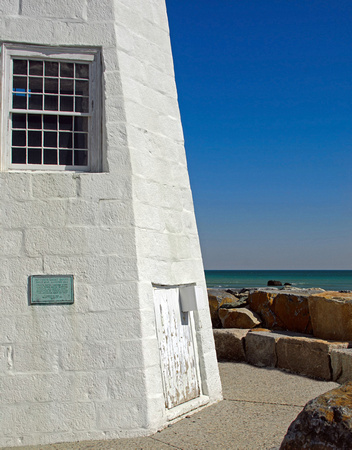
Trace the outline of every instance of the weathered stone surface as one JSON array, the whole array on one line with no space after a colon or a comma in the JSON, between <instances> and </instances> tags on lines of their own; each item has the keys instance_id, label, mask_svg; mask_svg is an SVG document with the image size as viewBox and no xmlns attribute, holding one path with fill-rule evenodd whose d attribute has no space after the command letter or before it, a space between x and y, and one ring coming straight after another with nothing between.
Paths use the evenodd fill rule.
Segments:
<instances>
[{"instance_id":1,"label":"weathered stone surface","mask_svg":"<svg viewBox=\"0 0 352 450\"><path fill-rule=\"evenodd\" d=\"M240 289L242 290L235 289L229 288L231 289L226 289L226 293L227 292L233 295L239 299L243 301L245 301L248 299L249 291L248 289ZM255 290L254 288L253 291Z\"/></svg>"},{"instance_id":2,"label":"weathered stone surface","mask_svg":"<svg viewBox=\"0 0 352 450\"><path fill-rule=\"evenodd\" d=\"M277 318L272 310L273 301L277 294L277 291L268 291L260 290L249 294L248 300L249 308L253 311L259 314L263 321L264 327L271 329L280 328L282 324L277 322Z\"/></svg>"},{"instance_id":3,"label":"weathered stone surface","mask_svg":"<svg viewBox=\"0 0 352 450\"><path fill-rule=\"evenodd\" d=\"M246 329L253 328L261 324L261 320L259 316L246 308L229 309L225 308L220 308L218 312L223 328L235 328Z\"/></svg>"},{"instance_id":4,"label":"weathered stone surface","mask_svg":"<svg viewBox=\"0 0 352 450\"><path fill-rule=\"evenodd\" d=\"M209 306L211 317L213 328L221 328L221 321L218 314L218 311L221 305L225 303L235 303L238 299L233 295L225 291L217 289L208 289L208 296Z\"/></svg>"},{"instance_id":5,"label":"weathered stone surface","mask_svg":"<svg viewBox=\"0 0 352 450\"><path fill-rule=\"evenodd\" d=\"M296 373L314 378L328 380L332 380L332 375L330 363L330 354L333 348L339 348L347 347L348 343L344 342L338 343L333 343L318 339L292 335L278 340L276 347L277 359L277 367L283 369L289 370L291 372Z\"/></svg>"},{"instance_id":6,"label":"weathered stone surface","mask_svg":"<svg viewBox=\"0 0 352 450\"><path fill-rule=\"evenodd\" d=\"M281 336L275 333L267 332L262 332L252 331L246 335L245 341L245 345L247 362L256 366L261 367L275 367L277 362L276 345Z\"/></svg>"},{"instance_id":7,"label":"weathered stone surface","mask_svg":"<svg viewBox=\"0 0 352 450\"><path fill-rule=\"evenodd\" d=\"M220 309L230 309L244 307L247 305L247 299L241 298L237 299L235 300L237 301L230 303L225 303L220 306Z\"/></svg>"},{"instance_id":8,"label":"weathered stone surface","mask_svg":"<svg viewBox=\"0 0 352 450\"><path fill-rule=\"evenodd\" d=\"M263 289L251 293L248 298L248 302L250 309L258 313L263 320L265 327L276 330L285 330L307 334L312 334L312 327L309 312L308 301L309 295L313 292L317 292L314 290L304 290L296 289L274 290Z\"/></svg>"},{"instance_id":9,"label":"weathered stone surface","mask_svg":"<svg viewBox=\"0 0 352 450\"><path fill-rule=\"evenodd\" d=\"M322 450L329 449L351 449L352 437L352 382L349 382L314 399L307 403L303 410L291 424L281 445L280 450L290 450L313 449Z\"/></svg>"},{"instance_id":10,"label":"weathered stone surface","mask_svg":"<svg viewBox=\"0 0 352 450\"><path fill-rule=\"evenodd\" d=\"M343 293L331 291L321 293L309 296L309 310L312 323L313 332L314 336L324 339L352 341L352 293Z\"/></svg>"},{"instance_id":11,"label":"weathered stone surface","mask_svg":"<svg viewBox=\"0 0 352 450\"><path fill-rule=\"evenodd\" d=\"M348 381L352 381L352 348L347 348L345 349L336 349L332 350L331 355L331 363L333 375L332 374L333 381L340 383L344 383Z\"/></svg>"},{"instance_id":12,"label":"weathered stone surface","mask_svg":"<svg viewBox=\"0 0 352 450\"><path fill-rule=\"evenodd\" d=\"M273 302L273 311L277 318L278 323L280 323L283 328L290 331L306 334L312 334L312 329L308 305L308 296L301 295L297 295L293 293L282 293L278 293Z\"/></svg>"},{"instance_id":13,"label":"weathered stone surface","mask_svg":"<svg viewBox=\"0 0 352 450\"><path fill-rule=\"evenodd\" d=\"M226 330L218 329L213 330L217 357L219 361L244 361L246 360L244 344L246 336L249 330L241 329L228 329Z\"/></svg>"}]
</instances>

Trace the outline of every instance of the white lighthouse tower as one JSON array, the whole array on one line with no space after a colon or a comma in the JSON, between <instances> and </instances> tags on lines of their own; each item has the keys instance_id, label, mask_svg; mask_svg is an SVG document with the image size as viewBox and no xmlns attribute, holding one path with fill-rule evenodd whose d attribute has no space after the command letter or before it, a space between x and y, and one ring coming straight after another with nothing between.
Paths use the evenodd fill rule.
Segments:
<instances>
[{"instance_id":1,"label":"white lighthouse tower","mask_svg":"<svg viewBox=\"0 0 352 450\"><path fill-rule=\"evenodd\" d=\"M165 3L161 0L0 0L1 97L0 108L1 205L0 263L0 447L148 435L167 425L169 421L201 406L218 401L222 396L207 302L203 268L190 188L176 91Z\"/></svg>"}]
</instances>

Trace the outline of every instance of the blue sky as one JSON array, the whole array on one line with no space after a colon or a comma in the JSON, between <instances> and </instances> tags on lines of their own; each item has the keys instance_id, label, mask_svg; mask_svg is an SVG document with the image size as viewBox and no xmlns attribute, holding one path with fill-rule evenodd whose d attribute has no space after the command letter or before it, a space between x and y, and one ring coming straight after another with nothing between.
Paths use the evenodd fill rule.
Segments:
<instances>
[{"instance_id":1,"label":"blue sky","mask_svg":"<svg viewBox=\"0 0 352 450\"><path fill-rule=\"evenodd\" d=\"M186 151L205 269L352 269L352 1L341 0L166 0L168 12L180 108L185 138Z\"/></svg>"}]
</instances>

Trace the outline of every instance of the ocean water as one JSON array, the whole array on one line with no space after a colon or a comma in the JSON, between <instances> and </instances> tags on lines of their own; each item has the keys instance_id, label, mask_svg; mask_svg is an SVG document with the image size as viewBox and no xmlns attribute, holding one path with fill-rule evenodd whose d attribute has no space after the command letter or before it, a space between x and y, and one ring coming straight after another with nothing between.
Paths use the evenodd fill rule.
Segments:
<instances>
[{"instance_id":1,"label":"ocean water","mask_svg":"<svg viewBox=\"0 0 352 450\"><path fill-rule=\"evenodd\" d=\"M321 288L327 290L352 290L352 270L205 270L206 283L208 288L215 287L243 288L266 287L268 280L277 280L283 283L287 282L298 288Z\"/></svg>"}]
</instances>

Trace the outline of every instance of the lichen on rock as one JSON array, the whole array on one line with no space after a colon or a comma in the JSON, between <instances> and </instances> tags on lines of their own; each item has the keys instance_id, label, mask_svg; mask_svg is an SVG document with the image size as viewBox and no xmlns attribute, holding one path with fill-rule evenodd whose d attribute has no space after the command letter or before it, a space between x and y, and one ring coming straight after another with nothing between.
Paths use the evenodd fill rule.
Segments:
<instances>
[{"instance_id":1,"label":"lichen on rock","mask_svg":"<svg viewBox=\"0 0 352 450\"><path fill-rule=\"evenodd\" d=\"M291 424L281 445L279 450L324 449L351 449L352 444L352 382L347 383L316 398L307 403L303 410Z\"/></svg>"}]
</instances>

